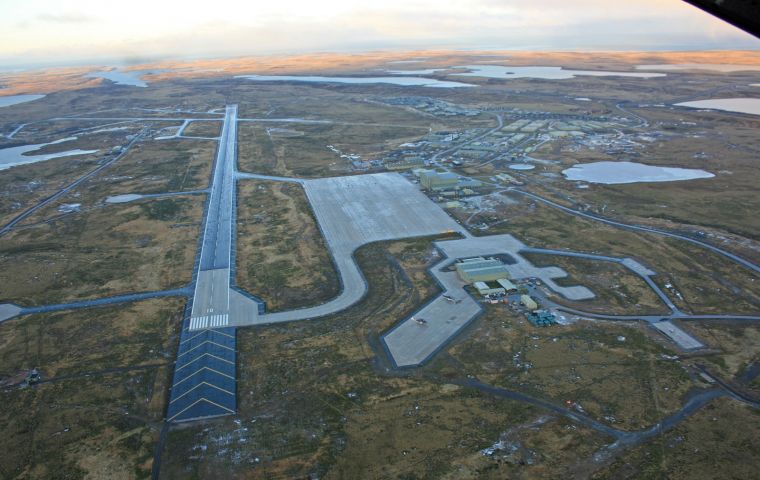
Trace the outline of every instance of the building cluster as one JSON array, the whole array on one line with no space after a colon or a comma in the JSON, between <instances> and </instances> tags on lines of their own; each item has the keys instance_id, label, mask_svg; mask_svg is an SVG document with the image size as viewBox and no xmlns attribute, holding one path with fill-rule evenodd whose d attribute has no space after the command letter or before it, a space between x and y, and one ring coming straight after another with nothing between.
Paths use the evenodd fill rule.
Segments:
<instances>
[{"instance_id":1,"label":"building cluster","mask_svg":"<svg viewBox=\"0 0 760 480\"><path fill-rule=\"evenodd\" d=\"M460 279L464 282L471 285L488 303L509 303L520 306L527 315L530 322L536 326L548 326L556 323L556 316L548 310L540 310L537 302L528 294L518 292L518 288L509 278L508 270L502 261L496 258L473 257L457 261L454 266Z\"/></svg>"},{"instance_id":2,"label":"building cluster","mask_svg":"<svg viewBox=\"0 0 760 480\"><path fill-rule=\"evenodd\" d=\"M412 96L407 97L377 98L376 100L389 105L398 105L410 107L424 112L430 114L438 116L475 116L481 114L480 110L476 109L463 107L448 102L428 97Z\"/></svg>"},{"instance_id":3,"label":"building cluster","mask_svg":"<svg viewBox=\"0 0 760 480\"><path fill-rule=\"evenodd\" d=\"M435 170L425 169L416 169L412 172L418 179L422 189L434 195L435 199L440 201L475 195L476 193L475 189L483 185L480 181L468 178L462 177L452 172L440 172Z\"/></svg>"}]
</instances>

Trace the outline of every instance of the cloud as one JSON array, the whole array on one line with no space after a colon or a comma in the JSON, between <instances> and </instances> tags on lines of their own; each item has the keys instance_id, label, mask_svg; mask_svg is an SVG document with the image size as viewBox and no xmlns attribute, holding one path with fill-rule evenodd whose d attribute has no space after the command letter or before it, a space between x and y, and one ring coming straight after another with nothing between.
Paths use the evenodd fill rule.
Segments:
<instances>
[{"instance_id":1,"label":"cloud","mask_svg":"<svg viewBox=\"0 0 760 480\"><path fill-rule=\"evenodd\" d=\"M57 14L51 13L42 13L35 16L35 19L39 21L46 22L64 24L80 24L93 22L95 18L86 14L75 12L70 12L68 13L61 13Z\"/></svg>"},{"instance_id":2,"label":"cloud","mask_svg":"<svg viewBox=\"0 0 760 480\"><path fill-rule=\"evenodd\" d=\"M491 49L592 49L605 50L727 48L759 48L758 40L680 0L638 0L634 2L607 2L600 0L533 0L384 0L380 2L365 2L353 0L281 0L274 2L259 0L214 0L214 8L206 10L188 8L179 0L133 0L117 3L88 0L35 0L48 4L48 9L20 7L5 12L0 0L0 62L20 63L105 58L137 58L214 56L412 48ZM12 24L21 20L28 21L24 26Z\"/></svg>"}]
</instances>

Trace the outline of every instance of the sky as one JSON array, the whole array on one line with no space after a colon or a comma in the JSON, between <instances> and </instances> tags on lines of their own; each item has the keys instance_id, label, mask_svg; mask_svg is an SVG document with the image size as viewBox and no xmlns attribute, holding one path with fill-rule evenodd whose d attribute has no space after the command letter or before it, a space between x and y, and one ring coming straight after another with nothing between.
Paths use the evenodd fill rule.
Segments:
<instances>
[{"instance_id":1,"label":"sky","mask_svg":"<svg viewBox=\"0 0 760 480\"><path fill-rule=\"evenodd\" d=\"M316 51L347 52L374 50L431 49L556 50L684 50L707 49L760 49L760 41L680 0L466 0L247 0L128 0L120 2L97 0L0 0L0 67L102 63L114 65L170 58L175 59L312 52Z\"/></svg>"}]
</instances>

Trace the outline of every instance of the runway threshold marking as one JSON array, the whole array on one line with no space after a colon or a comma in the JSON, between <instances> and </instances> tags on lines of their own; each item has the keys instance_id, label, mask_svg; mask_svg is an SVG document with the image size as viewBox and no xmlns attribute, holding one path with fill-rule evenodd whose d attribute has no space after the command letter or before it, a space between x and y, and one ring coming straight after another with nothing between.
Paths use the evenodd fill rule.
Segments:
<instances>
[{"instance_id":1,"label":"runway threshold marking","mask_svg":"<svg viewBox=\"0 0 760 480\"><path fill-rule=\"evenodd\" d=\"M229 314L217 314L215 315L206 315L198 317L191 317L189 328L190 331L212 328L221 328L229 325Z\"/></svg>"}]
</instances>

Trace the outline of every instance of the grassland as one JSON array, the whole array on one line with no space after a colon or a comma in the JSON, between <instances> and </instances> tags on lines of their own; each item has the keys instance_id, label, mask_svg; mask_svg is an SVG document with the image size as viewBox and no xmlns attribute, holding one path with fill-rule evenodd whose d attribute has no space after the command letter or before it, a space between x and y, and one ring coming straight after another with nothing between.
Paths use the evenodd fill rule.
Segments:
<instances>
[{"instance_id":1,"label":"grassland","mask_svg":"<svg viewBox=\"0 0 760 480\"><path fill-rule=\"evenodd\" d=\"M658 273L652 279L662 287L666 284L672 285L666 292L676 304L686 312L701 313L756 313L760 311L760 287L753 272L704 249L675 240L648 234L638 234L604 225L567 214L521 196L513 196L514 203L507 206L502 205L493 212L480 214L474 222L484 221L495 225L482 234L510 233L529 246L580 251L620 257L630 256ZM463 221L469 214L460 210L455 213Z\"/></svg>"},{"instance_id":2,"label":"grassland","mask_svg":"<svg viewBox=\"0 0 760 480\"><path fill-rule=\"evenodd\" d=\"M150 140L137 144L118 162L82 187L82 195L97 196L106 189L110 195L122 193L157 193L183 191L207 188L216 149L216 142L207 140L181 139L171 139L169 140Z\"/></svg>"},{"instance_id":3,"label":"grassland","mask_svg":"<svg viewBox=\"0 0 760 480\"><path fill-rule=\"evenodd\" d=\"M757 411L730 399L717 399L672 430L654 438L651 442L632 451L617 460L608 468L593 476L594 479L628 479L637 478L652 479L659 478L696 480L722 478L753 478L760 467L760 458L756 453L756 439L760 431L760 416Z\"/></svg>"},{"instance_id":4,"label":"grassland","mask_svg":"<svg viewBox=\"0 0 760 480\"><path fill-rule=\"evenodd\" d=\"M549 255L524 253L523 256L537 266L559 266L568 273L568 277L555 280L560 286L581 285L589 287L596 296L592 299L578 302L568 301L559 295L553 294L549 297L555 302L585 311L608 314L632 315L641 314L667 314L668 309L645 281L620 264L596 261L580 258L565 257L558 255Z\"/></svg>"},{"instance_id":5,"label":"grassland","mask_svg":"<svg viewBox=\"0 0 760 480\"><path fill-rule=\"evenodd\" d=\"M202 197L193 196L156 200L147 200L126 204L104 206L31 227L15 230L0 238L0 298L24 305L33 305L63 302L118 294L180 287L190 282L202 210Z\"/></svg>"},{"instance_id":6,"label":"grassland","mask_svg":"<svg viewBox=\"0 0 760 480\"><path fill-rule=\"evenodd\" d=\"M758 153L755 140L760 121L747 116L715 112L698 112L680 108L677 113L667 110L650 108L634 110L654 123L650 129L664 135L651 143L643 143L644 147L635 156L627 155L628 159L654 165L703 169L715 174L716 178L686 181L613 185L593 184L587 189L563 189L569 197L596 210L604 206L605 214L634 223L641 223L695 231L709 228L757 241L760 224L751 213L759 209L756 192L756 166L754 160ZM568 167L577 162L621 159L600 157L600 152L584 149L577 153L555 155L562 162L555 170ZM551 187L546 187L543 192L554 196ZM549 183L556 188L555 183L537 179L538 183ZM555 158L554 154L543 158Z\"/></svg>"},{"instance_id":7,"label":"grassland","mask_svg":"<svg viewBox=\"0 0 760 480\"><path fill-rule=\"evenodd\" d=\"M26 209L54 193L78 177L95 168L98 157L94 155L81 156L55 159L39 163L16 167L0 172L0 224L4 225Z\"/></svg>"},{"instance_id":8,"label":"grassland","mask_svg":"<svg viewBox=\"0 0 760 480\"><path fill-rule=\"evenodd\" d=\"M222 123L221 121L212 122L206 121L193 121L185 129L183 133L184 136L213 137L219 136Z\"/></svg>"},{"instance_id":9,"label":"grassland","mask_svg":"<svg viewBox=\"0 0 760 480\"><path fill-rule=\"evenodd\" d=\"M488 397L438 380L433 381L415 376L406 378L378 374L375 348L379 334L435 292L435 284L419 275L432 260L430 239L363 246L356 255L369 281L369 293L359 305L323 321L239 330L239 414L234 418L209 425L184 428L170 432L163 460L163 478L243 478L251 475L263 478L289 478L315 475L324 478L365 478L375 475L437 477L458 467L457 459L466 457L497 441L500 433L513 424L532 419L536 414L529 407Z\"/></svg>"},{"instance_id":10,"label":"grassland","mask_svg":"<svg viewBox=\"0 0 760 480\"><path fill-rule=\"evenodd\" d=\"M693 384L683 366L699 361L730 379L756 359L756 327L706 322L685 324L715 350L680 362L664 358L674 351L640 324L581 323L540 330L502 307L492 307L429 365L415 371L390 371L377 337L438 292L425 270L432 260L430 239L367 245L356 254L371 288L359 305L325 320L239 330L239 415L170 431L162 478L570 478L609 439L527 405L492 397L458 385L470 375L486 382L576 408L601 421L629 431L648 426L677 409ZM750 80L749 74L694 75L693 82L676 73L660 79L578 78L565 81L469 79L480 88L446 90L389 86L269 84L229 79L232 73L351 73L387 66L386 61L415 56L429 57L414 68L474 63L472 53L414 52L201 61L191 64L207 71L169 71L150 76L150 88L124 87L82 77L83 71L72 70L4 76L10 94L85 87L89 90L56 92L39 101L0 109L0 132L58 115L172 117L177 121L148 123L154 131L236 102L242 117L321 119L336 124L240 123L240 169L253 172L312 177L349 173L349 162L326 147L369 159L432 130L456 130L493 124L492 115L444 120L375 101L380 97L430 96L466 106L499 107L577 114L625 115L613 106L623 98L633 103L667 102ZM122 307L21 318L0 325L0 373L10 376L37 365L51 381L33 389L2 391L7 407L0 414L4 439L0 478L138 478L147 476L165 399L181 301L158 300ZM59 203L83 203L83 212L56 219L56 203L28 220L26 227L0 239L0 299L36 304L184 285L189 279L204 197L178 198L102 207L106 195L187 190L206 187L216 143L178 139L143 142L113 166ZM564 202L566 197L634 222L709 233L758 259L754 190L757 120L726 114L630 107L665 135L642 151L649 163L716 170L717 179L669 184L575 188L557 177L515 173L536 179L529 187ZM675 241L608 228L522 201L478 219L495 225L488 233L510 232L530 245L634 257L658 272L656 280L686 313L758 313L760 305L757 277L717 256ZM301 192L291 186L242 182L239 209L238 282L276 307L329 298L333 271ZM625 456L599 477L691 478L750 477L755 470L756 414L722 399L674 430ZM0 174L0 217L6 219L93 165L100 154L11 169ZM513 64L630 70L635 63L757 61L757 52L578 54L502 53ZM587 308L626 313L638 303L642 312L656 305L639 280L612 266L560 258L573 281L588 284L599 296ZM93 123L59 121L30 124L17 134L17 144L47 141L74 134ZM554 173L576 162L614 158L596 149L568 155L558 141L535 155L564 161L539 173ZM144 125L141 121L118 133L80 135L77 148L111 148ZM193 122L185 135L216 136L219 122ZM286 273L307 283L265 291ZM511 450L484 457L480 451L501 439ZM140 369L90 375L86 372L135 367ZM277 263L293 251L300 262ZM592 102L574 102L576 96L591 96Z\"/></svg>"},{"instance_id":11,"label":"grassland","mask_svg":"<svg viewBox=\"0 0 760 480\"><path fill-rule=\"evenodd\" d=\"M287 176L314 177L330 176L351 170L351 161L328 148L331 145L343 154L356 154L367 160L382 158L382 153L408 141L416 139L428 132L428 124L423 124L418 126L334 125L242 124L239 129L240 143L239 162L240 170L257 173L269 173Z\"/></svg>"},{"instance_id":12,"label":"grassland","mask_svg":"<svg viewBox=\"0 0 760 480\"><path fill-rule=\"evenodd\" d=\"M435 259L429 239L370 244L357 251L357 258L369 282L369 293L359 305L325 320L239 330L239 415L211 424L176 429L169 433L162 471L163 478L222 478L221 470L229 478L287 478L313 476L324 478L555 478L571 475L576 465L582 464L610 439L530 407L459 386L457 382L472 374L481 380L563 404L568 398L591 416L619 428L634 430L647 427L679 408L684 394L693 386L683 367L660 356L671 352L651 340L647 331L637 324L614 325L590 323L539 329L502 308L490 310L452 347L423 369L402 373L388 373L377 336L438 291L425 270ZM485 457L479 451L501 440L517 448ZM512 356L519 352L519 366Z\"/></svg>"},{"instance_id":13,"label":"grassland","mask_svg":"<svg viewBox=\"0 0 760 480\"><path fill-rule=\"evenodd\" d=\"M760 359L760 327L753 324L746 324L724 321L700 321L686 323L685 327L713 348L717 350L718 354L701 357L704 362L709 363L710 367L725 378L730 379L741 373L752 363Z\"/></svg>"},{"instance_id":14,"label":"grassland","mask_svg":"<svg viewBox=\"0 0 760 480\"><path fill-rule=\"evenodd\" d=\"M49 479L112 478L116 479L149 478L154 449L163 416L169 379L184 302L181 298L143 301L132 305L27 316L5 322L0 327L0 379L9 380L23 378L25 372L36 366L42 374L43 383L24 389L14 386L4 386L0 392L4 406L0 413L3 430L0 446L4 452L0 459L0 477L5 478Z\"/></svg>"},{"instance_id":15,"label":"grassland","mask_svg":"<svg viewBox=\"0 0 760 480\"><path fill-rule=\"evenodd\" d=\"M568 401L598 420L624 430L636 430L647 427L680 407L683 395L692 387L690 378L679 364L661 358L670 352L650 339L643 326L634 323L616 324L597 322L581 322L572 325L535 328L524 318L513 313L502 306L491 306L470 334L449 351L455 362L440 359L433 365L444 374L455 366L485 382L509 389L521 391L562 404Z\"/></svg>"},{"instance_id":16,"label":"grassland","mask_svg":"<svg viewBox=\"0 0 760 480\"><path fill-rule=\"evenodd\" d=\"M254 181L239 181L237 236L237 285L264 300L269 311L293 309L322 303L338 295L340 288L340 281L307 199L300 184Z\"/></svg>"}]
</instances>

